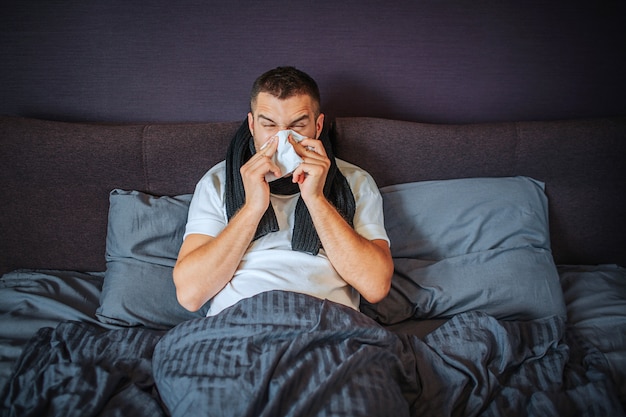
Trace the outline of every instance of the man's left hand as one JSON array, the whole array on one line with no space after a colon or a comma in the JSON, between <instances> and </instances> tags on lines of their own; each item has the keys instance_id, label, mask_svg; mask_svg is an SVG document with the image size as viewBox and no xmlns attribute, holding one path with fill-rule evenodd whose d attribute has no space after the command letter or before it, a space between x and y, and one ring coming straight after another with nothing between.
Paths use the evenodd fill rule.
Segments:
<instances>
[{"instance_id":1,"label":"man's left hand","mask_svg":"<svg viewBox=\"0 0 626 417\"><path fill-rule=\"evenodd\" d=\"M306 204L308 199L320 197L324 198L323 190L327 176L331 163L327 155L322 142L316 139L306 138L298 142L290 136L289 140L296 152L304 161L293 171L293 181L299 184L301 196Z\"/></svg>"}]
</instances>

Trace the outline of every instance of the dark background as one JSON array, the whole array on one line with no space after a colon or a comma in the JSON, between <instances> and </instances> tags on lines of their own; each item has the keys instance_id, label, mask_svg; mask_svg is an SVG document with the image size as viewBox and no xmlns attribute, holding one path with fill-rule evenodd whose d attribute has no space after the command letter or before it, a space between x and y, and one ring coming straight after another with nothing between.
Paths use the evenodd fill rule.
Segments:
<instances>
[{"instance_id":1,"label":"dark background","mask_svg":"<svg viewBox=\"0 0 626 417\"><path fill-rule=\"evenodd\" d=\"M321 85L324 110L330 116L371 116L442 123L562 119L626 114L626 2L518 1L305 1L164 1L94 0L54 1L4 0L0 16L0 114L26 116L69 121L142 122L230 121L242 119L248 110L248 93L255 76L277 65L294 65L310 73Z\"/></svg>"}]
</instances>

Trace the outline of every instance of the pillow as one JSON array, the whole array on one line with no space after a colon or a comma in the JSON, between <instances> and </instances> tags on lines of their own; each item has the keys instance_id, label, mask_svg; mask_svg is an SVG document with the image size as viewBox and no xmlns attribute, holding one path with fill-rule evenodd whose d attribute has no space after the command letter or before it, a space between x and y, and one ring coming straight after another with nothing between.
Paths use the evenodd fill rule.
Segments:
<instances>
[{"instance_id":1,"label":"pillow","mask_svg":"<svg viewBox=\"0 0 626 417\"><path fill-rule=\"evenodd\" d=\"M378 304L372 304L362 301L361 311L384 324L393 324L408 319L447 318L464 311L480 310L499 319L528 320L555 315L566 316L565 308L556 268L550 250L547 199L544 192L544 184L527 177L509 177L505 178L474 178L407 183L382 188L385 222L390 239L395 268L390 294Z\"/></svg>"},{"instance_id":2,"label":"pillow","mask_svg":"<svg viewBox=\"0 0 626 417\"><path fill-rule=\"evenodd\" d=\"M106 260L107 264L100 302L96 315L101 322L126 326L144 326L157 329L165 329L170 328L183 321L206 315L208 306L194 313L185 310L177 301L172 272L182 241L191 195L183 195L172 197L158 197L135 191L127 191L116 189L110 193L110 202L106 246Z\"/></svg>"},{"instance_id":3,"label":"pillow","mask_svg":"<svg viewBox=\"0 0 626 417\"><path fill-rule=\"evenodd\" d=\"M597 348L605 359L604 363L599 363L600 367L613 378L619 390L619 394L622 404L626 406L626 268L613 265L583 266L567 266L563 265L558 268L567 308L568 321L573 330Z\"/></svg>"}]
</instances>

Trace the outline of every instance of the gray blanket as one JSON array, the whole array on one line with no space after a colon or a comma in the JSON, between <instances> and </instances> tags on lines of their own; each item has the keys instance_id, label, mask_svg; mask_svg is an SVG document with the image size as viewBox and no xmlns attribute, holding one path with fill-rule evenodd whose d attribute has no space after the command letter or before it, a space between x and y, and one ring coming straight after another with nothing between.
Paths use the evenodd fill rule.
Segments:
<instances>
[{"instance_id":1,"label":"gray blanket","mask_svg":"<svg viewBox=\"0 0 626 417\"><path fill-rule=\"evenodd\" d=\"M412 416L493 416L624 416L609 378L594 367L598 353L567 337L564 323L557 318L528 322L501 322L479 312L459 314L421 340L416 337L391 333L360 313L340 305L299 294L275 291L246 299L217 316L188 321L165 333L141 329L103 330L86 324L68 323L41 331L30 343L2 394L2 416L49 415L78 416L96 415L253 416Z\"/></svg>"}]
</instances>

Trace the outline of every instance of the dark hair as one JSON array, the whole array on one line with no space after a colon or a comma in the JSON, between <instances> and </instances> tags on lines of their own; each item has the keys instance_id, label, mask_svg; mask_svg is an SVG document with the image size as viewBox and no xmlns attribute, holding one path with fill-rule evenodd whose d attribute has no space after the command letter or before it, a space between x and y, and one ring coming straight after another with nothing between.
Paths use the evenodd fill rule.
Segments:
<instances>
[{"instance_id":1,"label":"dark hair","mask_svg":"<svg viewBox=\"0 0 626 417\"><path fill-rule=\"evenodd\" d=\"M316 112L320 113L320 95L318 86L314 79L304 72L288 65L287 67L280 67L267 71L256 79L251 90L250 101L252 107L259 93L263 92L268 93L282 100L297 95L309 95L313 100L317 107Z\"/></svg>"}]
</instances>

